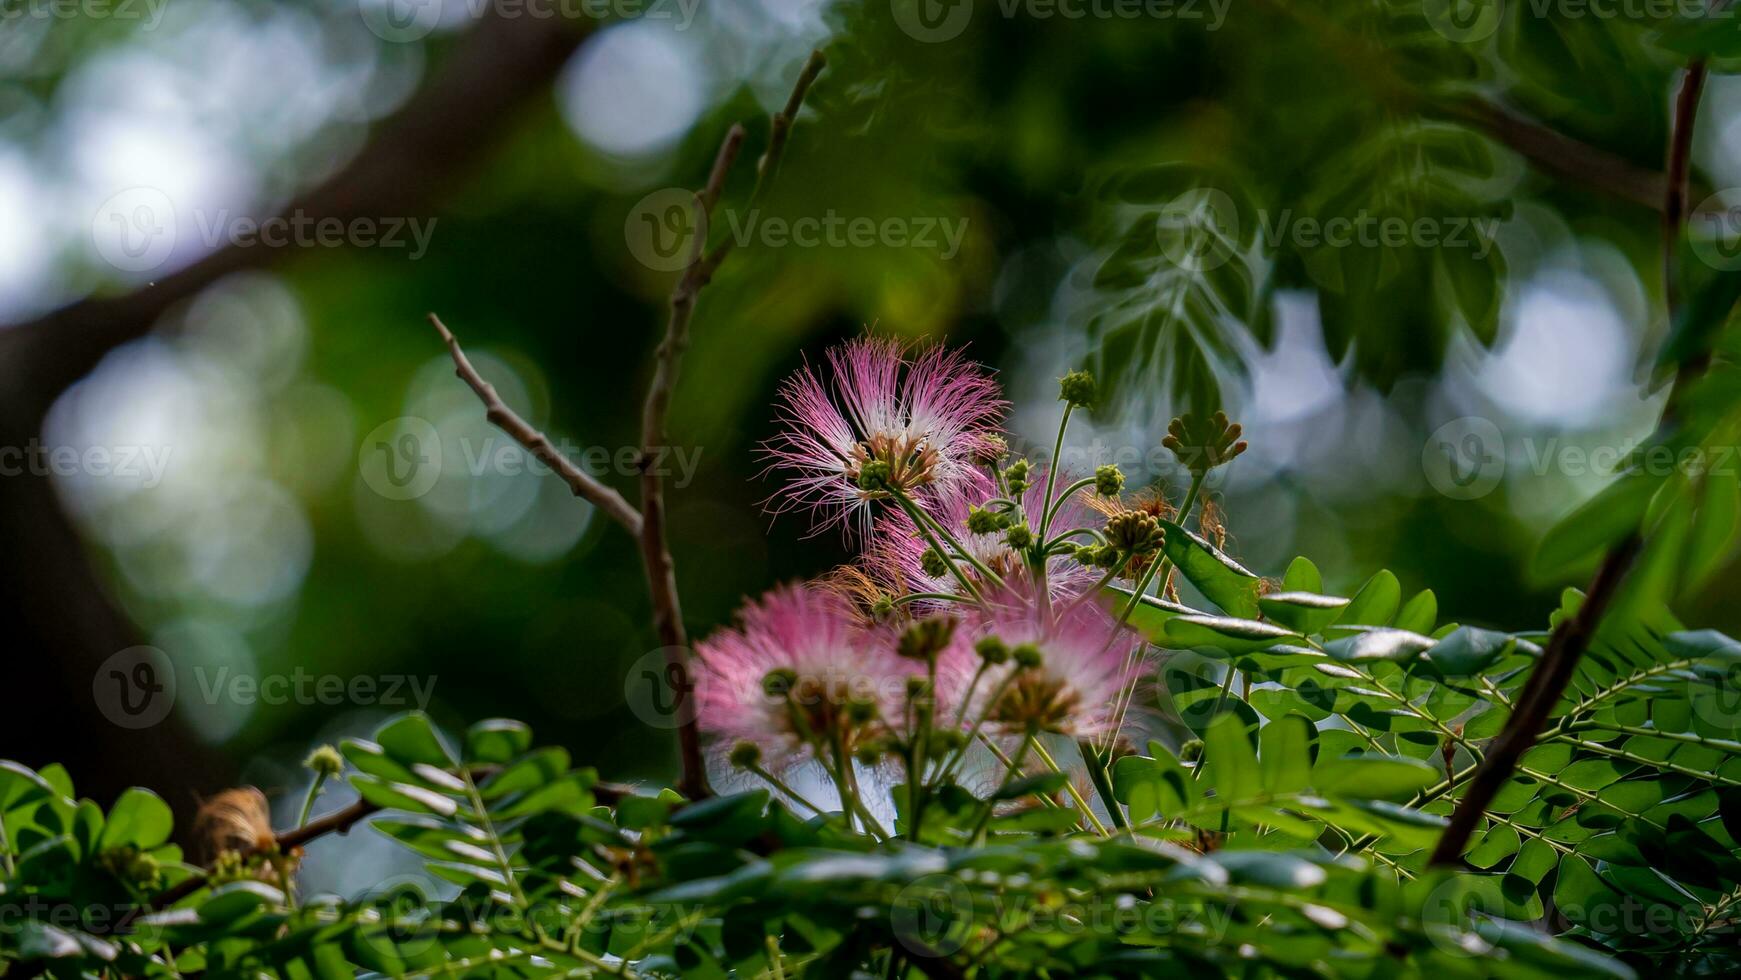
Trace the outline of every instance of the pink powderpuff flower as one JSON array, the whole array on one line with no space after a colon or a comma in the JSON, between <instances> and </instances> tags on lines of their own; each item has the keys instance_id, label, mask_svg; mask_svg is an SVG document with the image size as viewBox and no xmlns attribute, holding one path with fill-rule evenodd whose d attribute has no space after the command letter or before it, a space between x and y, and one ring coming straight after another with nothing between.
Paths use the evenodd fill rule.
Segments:
<instances>
[{"instance_id":1,"label":"pink powderpuff flower","mask_svg":"<svg viewBox=\"0 0 1741 980\"><path fill-rule=\"evenodd\" d=\"M998 494L989 477L977 472L955 493L932 495L920 506L949 531L968 553L1000 576L1008 587L1006 598L1030 601L1037 591L1024 557L1008 544L1005 530L977 534L967 529L970 510ZM925 570L924 555L931 545L905 511L893 510L882 516L861 560L870 579L890 594L897 596L910 593L962 594L961 585L950 571L935 577ZM1047 588L1054 602L1066 602L1090 587L1100 574L1068 555L1055 555L1047 561ZM1098 527L1103 521L1083 502L1081 491L1059 504L1049 532L1052 537L1073 529ZM1030 522L1037 524L1045 494L1046 472L1041 468L1020 501ZM913 605L921 611L955 604L944 600L915 600ZM957 567L971 577L978 577L971 563L957 560ZM1056 489L1059 493L1073 481L1061 473ZM975 582L984 594L996 589L990 582Z\"/></svg>"},{"instance_id":2,"label":"pink powderpuff flower","mask_svg":"<svg viewBox=\"0 0 1741 980\"><path fill-rule=\"evenodd\" d=\"M888 494L860 484L865 465L874 462L889 486L911 496L953 492L974 473L974 459L997 445L997 427L1007 406L990 372L956 352L938 346L914 351L889 338L859 338L829 350L826 381L806 364L780 387L777 414L783 430L762 447L772 469L791 470L787 485L767 502L775 514L798 506L812 510L817 530L850 522L859 533L869 530L871 502Z\"/></svg>"},{"instance_id":3,"label":"pink powderpuff flower","mask_svg":"<svg viewBox=\"0 0 1741 980\"><path fill-rule=\"evenodd\" d=\"M892 712L898 715L907 677L914 671L883 638L864 628L845 600L831 593L806 586L787 586L746 605L735 628L720 630L696 646L700 666L694 671L699 725L726 751L740 741L753 742L775 765L786 768L803 760L816 742L851 753Z\"/></svg>"},{"instance_id":4,"label":"pink powderpuff flower","mask_svg":"<svg viewBox=\"0 0 1741 980\"><path fill-rule=\"evenodd\" d=\"M1117 735L1119 699L1137 679L1141 638L1127 627L1123 627L1093 598L1058 608L1049 624L1037 610L995 606L984 622L981 634L999 637L1014 653L1008 667L997 676L994 688L1008 682L996 704L990 705L988 719L1011 733L1021 734L1031 730L1106 742ZM1031 646L1039 652L1038 665L1021 667L1024 646Z\"/></svg>"}]
</instances>

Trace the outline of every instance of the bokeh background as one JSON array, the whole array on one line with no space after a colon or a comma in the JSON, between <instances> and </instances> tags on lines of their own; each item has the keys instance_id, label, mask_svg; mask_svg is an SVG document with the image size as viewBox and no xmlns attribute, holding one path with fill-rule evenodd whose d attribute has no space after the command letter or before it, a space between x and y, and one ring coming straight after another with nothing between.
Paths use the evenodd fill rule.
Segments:
<instances>
[{"instance_id":1,"label":"bokeh background","mask_svg":"<svg viewBox=\"0 0 1741 980\"><path fill-rule=\"evenodd\" d=\"M693 467L669 491L683 613L694 636L727 622L744 595L831 568L849 554L797 518L769 519L757 455L780 378L861 329L962 344L1003 374L1018 443L1045 446L1056 422L1055 378L1082 362L1103 370L1107 404L1072 436L1080 452L1123 450L1132 479L1180 488L1157 446L1172 413L1212 399L1245 425L1252 448L1215 488L1234 555L1264 575L1305 553L1343 590L1388 566L1409 590L1433 587L1445 619L1518 629L1541 625L1567 579L1532 577L1528 554L1544 528L1603 484L1600 468L1564 464L1560 449L1626 448L1649 432L1661 400L1645 368L1664 329L1655 209L1562 171L1579 167L1465 111L1476 95L1546 121L1641 175L1660 169L1674 62L1652 46L1653 24L1504 22L1493 35L1464 41L1434 30L1418 4L1330 5L1310 14L1245 0L1130 18L1041 16L992 4L947 6L816 0L505 5L432 0L139 0L68 7L0 1L0 445L157 454L161 473L11 472L0 478L7 658L0 756L69 766L81 791L104 800L132 781L152 785L184 815L202 795L245 781L269 791L282 820L300 797L305 753L421 700L441 724L512 715L612 778L657 783L673 774L673 740L629 709L624 682L655 643L634 542L493 433L423 316L438 311L508 402L585 460L614 460L638 438L640 400L674 275L648 254L649 195L698 184L727 125L746 120L750 146L725 195L741 207L768 122L812 47L829 53L763 217L866 217L940 229L918 241L799 245L752 237L703 296L669 428ZM1370 208L1377 214L1491 217L1494 247L1475 278L1443 248L1334 253L1262 243L1266 223ZM1166 257L1152 208L1176 200L1178 177L1227 195L1239 233L1212 289L1181 293L1169 267L1111 274L1131 227ZM166 718L142 729L117 724L100 702L110 659L141 644L164 652L179 683ZM404 222L399 244L226 245L240 220L290 212ZM1473 416L1493 423L1500 471L1480 496L1441 492L1423 461L1444 424ZM1741 179L1741 85L1713 77L1694 154L1699 197ZM441 462L413 494L380 475L406 434L434 433ZM352 847L313 887L350 890L394 873L386 852ZM1687 618L1732 632L1741 626L1733 578L1720 574ZM308 678L287 698L236 696L235 679ZM1451 202L1417 200L1447 159L1465 167ZM633 482L609 462L602 478L632 495Z\"/></svg>"}]
</instances>

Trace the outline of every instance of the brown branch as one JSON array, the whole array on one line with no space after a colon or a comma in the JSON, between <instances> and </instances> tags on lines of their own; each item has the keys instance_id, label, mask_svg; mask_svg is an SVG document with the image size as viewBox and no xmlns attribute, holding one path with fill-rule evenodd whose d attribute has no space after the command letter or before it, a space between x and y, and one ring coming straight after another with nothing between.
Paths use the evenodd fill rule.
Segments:
<instances>
[{"instance_id":1,"label":"brown branch","mask_svg":"<svg viewBox=\"0 0 1741 980\"><path fill-rule=\"evenodd\" d=\"M454 335L434 313L427 317L447 346L456 367L455 374L472 389L485 406L487 420L500 429L556 473L569 487L574 495L588 501L615 520L631 533L638 536L642 530L642 515L616 491L588 474L559 452L543 432L532 426L505 404L491 384L485 381L471 363Z\"/></svg>"},{"instance_id":2,"label":"brown branch","mask_svg":"<svg viewBox=\"0 0 1741 980\"><path fill-rule=\"evenodd\" d=\"M1550 172L1585 183L1619 198L1654 209L1664 207L1666 179L1662 173L1637 165L1615 154L1557 131L1508 108L1482 99L1473 98L1428 103L1450 116L1475 126L1509 148Z\"/></svg>"},{"instance_id":3,"label":"brown branch","mask_svg":"<svg viewBox=\"0 0 1741 980\"><path fill-rule=\"evenodd\" d=\"M274 837L277 849L282 854L330 834L346 834L358 823L381 811L382 807L359 798L349 805L314 819L299 827L277 832ZM182 880L172 887L154 895L148 904L153 909L167 908L195 893L207 885L210 875L200 872ZM589 788L597 802L613 805L633 793L632 787L600 781Z\"/></svg>"},{"instance_id":4,"label":"brown branch","mask_svg":"<svg viewBox=\"0 0 1741 980\"><path fill-rule=\"evenodd\" d=\"M1532 746L1570 682L1603 617L1642 548L1642 533L1636 530L1607 551L1581 607L1554 630L1540 660L1530 674L1503 729L1490 746L1431 856L1431 865L1454 866L1461 863L1461 854L1494 798L1513 773L1524 752ZM1706 69L1702 58L1691 64L1677 96L1667 156L1667 173L1662 196L1664 289L1670 321L1674 320L1678 299L1674 285L1677 256L1684 222L1692 136ZM1709 361L1703 352L1693 351L1682 360L1659 431L1671 424L1677 409L1677 396Z\"/></svg>"},{"instance_id":5,"label":"brown branch","mask_svg":"<svg viewBox=\"0 0 1741 980\"><path fill-rule=\"evenodd\" d=\"M733 125L722 142L705 186L696 194L695 237L689 263L671 292L665 336L657 348L655 367L642 412L642 451L639 459L642 525L640 544L652 602L655 628L666 653L667 668L686 698L690 689L687 659L688 641L682 620L673 562L667 538L663 478L653 464L657 448L667 444L666 422L671 396L676 384L698 295L731 251L734 241L728 237L710 252L706 248L706 224L722 193L726 178L742 147L746 133L741 125ZM783 110L773 116L768 147L758 165L758 177L751 201L757 201L777 171L793 121L808 90L826 62L820 51L811 53ZM685 711L678 728L681 770L678 789L693 800L710 794L694 711Z\"/></svg>"},{"instance_id":6,"label":"brown branch","mask_svg":"<svg viewBox=\"0 0 1741 980\"><path fill-rule=\"evenodd\" d=\"M1679 248L1685 220L1694 121L1707 74L1706 61L1700 57L1689 64L1676 98L1666 162L1667 184L1663 200L1663 289L1671 316L1677 305Z\"/></svg>"},{"instance_id":7,"label":"brown branch","mask_svg":"<svg viewBox=\"0 0 1741 980\"><path fill-rule=\"evenodd\" d=\"M1433 853L1431 865L1453 865L1460 864L1462 852L1490 804L1512 774L1525 751L1532 747L1574 674L1577 665L1594 636L1602 618L1642 545L1636 532L1608 551L1578 612L1559 623L1527 681L1503 729L1488 748Z\"/></svg>"}]
</instances>

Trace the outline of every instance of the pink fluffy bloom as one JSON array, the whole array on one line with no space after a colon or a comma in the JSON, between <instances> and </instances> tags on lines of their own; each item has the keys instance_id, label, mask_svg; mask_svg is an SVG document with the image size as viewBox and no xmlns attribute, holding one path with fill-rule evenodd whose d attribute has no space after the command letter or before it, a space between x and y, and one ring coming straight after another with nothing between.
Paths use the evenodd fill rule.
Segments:
<instances>
[{"instance_id":1,"label":"pink fluffy bloom","mask_svg":"<svg viewBox=\"0 0 1741 980\"><path fill-rule=\"evenodd\" d=\"M969 554L999 575L1008 587L1006 598L1030 598L1037 593L1024 557L1009 546L1004 530L979 535L968 530L969 508L979 506L998 494L989 477L976 472L954 493L931 495L921 506L948 530ZM923 557L930 545L907 513L893 509L878 520L877 531L863 556L864 566L873 581L891 594L919 593L962 594L961 585L951 572L936 577L925 572ZM1047 588L1054 601L1068 601L1093 584L1100 574L1069 556L1058 555L1047 560ZM1049 532L1052 537L1070 529L1096 527L1104 521L1084 504L1079 493L1060 503ZM1047 474L1041 469L1020 501L1037 534ZM922 609L952 605L942 600L916 600L915 605ZM957 560L957 567L971 577L980 578L969 562ZM1056 490L1060 493L1071 481L1061 473ZM984 593L996 588L989 582L976 582Z\"/></svg>"},{"instance_id":2,"label":"pink fluffy bloom","mask_svg":"<svg viewBox=\"0 0 1741 980\"><path fill-rule=\"evenodd\" d=\"M954 492L973 472L974 458L991 447L1006 404L988 370L941 346L912 351L891 339L861 338L829 350L826 380L806 365L781 385L778 414L783 430L763 447L771 469L789 470L787 485L768 502L776 514L798 506L812 510L818 530L852 519L860 531L868 529L872 501L887 494L859 486L864 465L873 461L887 466L888 484L912 496Z\"/></svg>"},{"instance_id":3,"label":"pink fluffy bloom","mask_svg":"<svg viewBox=\"0 0 1741 980\"><path fill-rule=\"evenodd\" d=\"M1035 610L996 609L988 618L981 635L995 635L1013 649L1028 643L1040 650L1040 665L1023 670L1013 662L996 678L999 685L1016 672L996 704L991 706L988 718L1011 732L1020 733L1033 729L1098 741L1116 735L1118 700L1135 680L1140 638L1128 628L1117 627L1113 616L1093 600L1060 609L1056 620L1047 626Z\"/></svg>"},{"instance_id":4,"label":"pink fluffy bloom","mask_svg":"<svg viewBox=\"0 0 1741 980\"><path fill-rule=\"evenodd\" d=\"M863 627L846 602L834 594L802 585L777 589L744 607L737 627L719 631L697 645L700 666L695 678L699 725L727 749L741 740L756 743L780 766L800 761L815 738L833 746L839 738L849 753L882 717L899 713L906 679L913 666L896 655L890 642ZM766 685L770 675L785 672L784 688L770 692Z\"/></svg>"}]
</instances>

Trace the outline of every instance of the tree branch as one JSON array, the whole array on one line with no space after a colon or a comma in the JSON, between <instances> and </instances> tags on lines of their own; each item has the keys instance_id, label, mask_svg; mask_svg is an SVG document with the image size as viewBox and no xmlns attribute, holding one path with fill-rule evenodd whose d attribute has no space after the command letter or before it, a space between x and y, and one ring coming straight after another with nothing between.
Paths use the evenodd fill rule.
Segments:
<instances>
[{"instance_id":1,"label":"tree branch","mask_svg":"<svg viewBox=\"0 0 1741 980\"><path fill-rule=\"evenodd\" d=\"M677 380L697 297L735 245L729 236L710 252L706 248L706 223L721 195L727 175L741 149L746 133L741 125L734 125L721 143L706 185L696 195L695 238L689 263L673 289L665 334L657 349L655 367L642 412L642 451L639 459L642 525L640 542L653 608L655 625L670 672L685 693L690 689L687 659L688 642L682 619L672 556L668 544L662 476L653 465L656 450L668 442L666 423L670 399ZM773 116L768 147L760 161L752 203L758 200L778 168L792 123L807 92L826 62L819 50L809 57L783 110ZM689 711L680 721L678 731L682 771L678 789L693 800L710 794L695 716Z\"/></svg>"},{"instance_id":2,"label":"tree branch","mask_svg":"<svg viewBox=\"0 0 1741 980\"><path fill-rule=\"evenodd\" d=\"M1514 708L1502 731L1491 743L1437 845L1430 861L1432 865L1457 865L1472 834L1496 795L1512 774L1525 751L1532 747L1574 674L1577 664L1597 631L1602 617L1641 548L1641 539L1635 532L1608 552L1579 611L1556 626L1541 657L1516 700Z\"/></svg>"},{"instance_id":3,"label":"tree branch","mask_svg":"<svg viewBox=\"0 0 1741 980\"><path fill-rule=\"evenodd\" d=\"M1606 553L1582 605L1574 616L1562 621L1552 634L1542 656L1518 696L1510 718L1487 751L1433 853L1430 865L1452 866L1460 864L1462 852L1495 796L1513 773L1524 752L1532 746L1568 686L1605 613L1644 544L1641 532L1635 530ZM1678 93L1667 152L1667 172L1661 205L1664 217L1663 249L1665 298L1671 323L1675 316L1678 298L1674 286L1676 260L1684 222L1692 136L1706 68L1701 58L1692 63ZM1707 361L1703 352L1693 351L1682 360L1659 430L1671 424L1677 408L1676 397L1689 379L1702 372Z\"/></svg>"},{"instance_id":4,"label":"tree branch","mask_svg":"<svg viewBox=\"0 0 1741 980\"><path fill-rule=\"evenodd\" d=\"M560 476L575 495L588 501L615 520L633 535L641 535L642 515L616 491L589 475L560 453L543 432L532 426L503 402L494 388L480 376L463 351L457 339L435 313L427 317L447 345L456 367L455 373L474 391L485 406L487 420L500 429Z\"/></svg>"}]
</instances>

